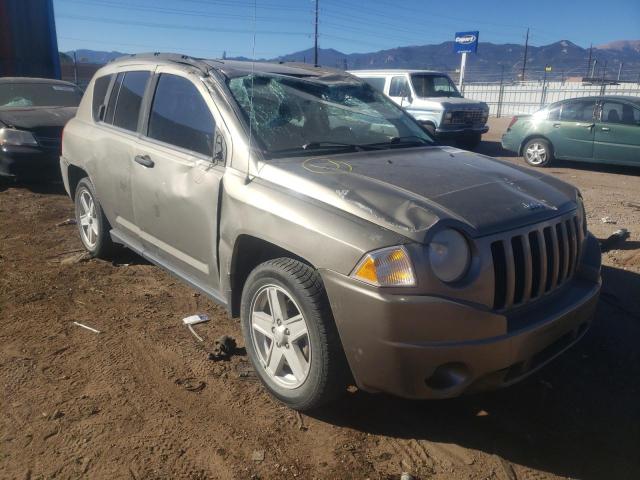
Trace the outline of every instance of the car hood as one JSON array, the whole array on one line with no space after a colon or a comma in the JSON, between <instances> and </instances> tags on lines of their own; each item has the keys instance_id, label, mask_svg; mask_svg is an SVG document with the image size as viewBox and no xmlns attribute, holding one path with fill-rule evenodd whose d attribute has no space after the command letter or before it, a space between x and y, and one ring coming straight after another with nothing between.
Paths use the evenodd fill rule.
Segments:
<instances>
[{"instance_id":1,"label":"car hood","mask_svg":"<svg viewBox=\"0 0 640 480\"><path fill-rule=\"evenodd\" d=\"M367 220L417 241L424 241L428 230L438 222L465 229L473 237L500 232L551 218L575 208L577 191L574 187L554 178L481 155L449 147L434 146L417 148L362 152L309 158L291 158L266 161L260 165L260 178Z\"/></svg>"},{"instance_id":2,"label":"car hood","mask_svg":"<svg viewBox=\"0 0 640 480\"><path fill-rule=\"evenodd\" d=\"M26 130L43 127L63 127L69 120L75 116L77 107L26 107L20 108L0 109L0 122L8 126Z\"/></svg>"}]
</instances>

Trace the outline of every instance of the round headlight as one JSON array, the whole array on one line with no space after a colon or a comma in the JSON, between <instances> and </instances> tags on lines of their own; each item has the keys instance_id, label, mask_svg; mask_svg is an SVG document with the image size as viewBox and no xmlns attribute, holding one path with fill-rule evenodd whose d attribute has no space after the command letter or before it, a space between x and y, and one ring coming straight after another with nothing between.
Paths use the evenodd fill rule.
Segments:
<instances>
[{"instance_id":1,"label":"round headlight","mask_svg":"<svg viewBox=\"0 0 640 480\"><path fill-rule=\"evenodd\" d=\"M464 236L455 230L451 229L445 229L435 234L429 245L429 259L432 270L437 277L444 282L450 283L460 280L467 272L471 258L471 254L469 246Z\"/></svg>"}]
</instances>

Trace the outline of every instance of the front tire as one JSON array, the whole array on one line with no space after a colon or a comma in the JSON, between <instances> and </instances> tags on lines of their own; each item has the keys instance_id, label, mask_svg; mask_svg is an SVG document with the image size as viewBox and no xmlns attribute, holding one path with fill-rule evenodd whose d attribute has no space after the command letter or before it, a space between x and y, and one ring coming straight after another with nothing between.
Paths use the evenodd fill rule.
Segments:
<instances>
[{"instance_id":1,"label":"front tire","mask_svg":"<svg viewBox=\"0 0 640 480\"><path fill-rule=\"evenodd\" d=\"M542 138L534 138L527 141L523 148L522 152L523 158L528 165L535 167L546 167L550 166L554 159L552 146L548 141Z\"/></svg>"},{"instance_id":2,"label":"front tire","mask_svg":"<svg viewBox=\"0 0 640 480\"><path fill-rule=\"evenodd\" d=\"M320 276L313 268L299 261L288 258L280 258L262 263L251 272L243 290L241 304L241 322L248 355L260 379L269 392L280 401L295 410L304 411L320 407L335 399L345 392L348 384L349 371Z\"/></svg>"},{"instance_id":3,"label":"front tire","mask_svg":"<svg viewBox=\"0 0 640 480\"><path fill-rule=\"evenodd\" d=\"M110 226L108 221L95 194L94 188L91 182L88 178L84 178L79 181L75 191L75 212L76 220L81 240L85 249L94 257L103 258L107 258L112 255L115 247L110 237Z\"/></svg>"}]
</instances>

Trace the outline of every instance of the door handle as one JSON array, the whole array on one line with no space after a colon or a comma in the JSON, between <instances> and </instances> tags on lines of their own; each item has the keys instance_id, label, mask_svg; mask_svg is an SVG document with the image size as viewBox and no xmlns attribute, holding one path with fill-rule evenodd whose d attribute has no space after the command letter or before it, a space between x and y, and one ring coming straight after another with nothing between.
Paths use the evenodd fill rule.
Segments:
<instances>
[{"instance_id":1,"label":"door handle","mask_svg":"<svg viewBox=\"0 0 640 480\"><path fill-rule=\"evenodd\" d=\"M601 130L607 132L611 131L610 130L610 128L608 127L601 127Z\"/></svg>"},{"instance_id":2,"label":"door handle","mask_svg":"<svg viewBox=\"0 0 640 480\"><path fill-rule=\"evenodd\" d=\"M153 160L147 155L136 155L134 158L135 162L136 162L142 165L147 168L153 168L155 164Z\"/></svg>"},{"instance_id":3,"label":"door handle","mask_svg":"<svg viewBox=\"0 0 640 480\"><path fill-rule=\"evenodd\" d=\"M594 127L594 123L588 124L579 123L576 125L584 127L588 129L590 129Z\"/></svg>"},{"instance_id":4,"label":"door handle","mask_svg":"<svg viewBox=\"0 0 640 480\"><path fill-rule=\"evenodd\" d=\"M554 123L551 125L555 128L558 128L562 125L559 123Z\"/></svg>"}]
</instances>

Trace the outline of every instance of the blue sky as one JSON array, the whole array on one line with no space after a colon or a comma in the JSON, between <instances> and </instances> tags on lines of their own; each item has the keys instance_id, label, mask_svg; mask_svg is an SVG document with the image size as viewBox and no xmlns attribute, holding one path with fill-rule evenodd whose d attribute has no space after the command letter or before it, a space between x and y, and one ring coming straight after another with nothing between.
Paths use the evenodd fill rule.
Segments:
<instances>
[{"instance_id":1,"label":"blue sky","mask_svg":"<svg viewBox=\"0 0 640 480\"><path fill-rule=\"evenodd\" d=\"M452 39L455 31L480 30L480 41L523 43L527 26L531 28L530 41L532 45L545 45L565 38L585 47L622 39L640 39L640 0L497 0L493 1L453 0L446 1L416 0L393 1L373 0L320 0L320 46L349 53L374 51L397 46L436 43ZM62 51L84 48L96 50L116 50L131 53L145 51L174 51L197 56L220 57L225 50L229 56L252 56L254 29L256 58L276 56L312 47L314 0L256 0L255 11L252 0L54 0L59 46Z\"/></svg>"}]
</instances>

